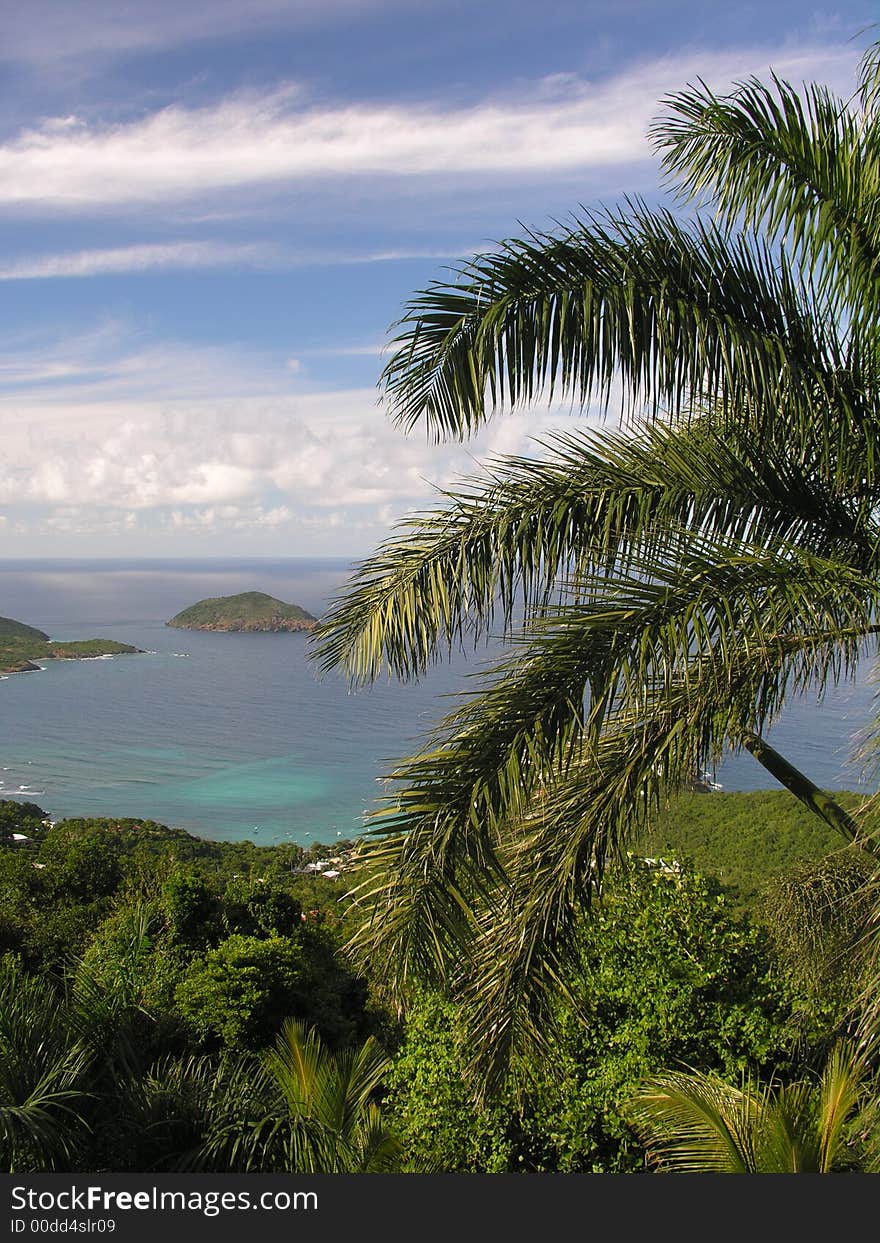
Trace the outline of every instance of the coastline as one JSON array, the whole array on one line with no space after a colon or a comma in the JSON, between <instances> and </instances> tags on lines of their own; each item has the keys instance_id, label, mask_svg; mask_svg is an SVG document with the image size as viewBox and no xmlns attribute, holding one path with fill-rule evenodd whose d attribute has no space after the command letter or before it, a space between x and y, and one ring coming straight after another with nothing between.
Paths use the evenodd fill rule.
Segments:
<instances>
[{"instance_id":1,"label":"coastline","mask_svg":"<svg viewBox=\"0 0 880 1243\"><path fill-rule=\"evenodd\" d=\"M73 661L81 661L111 659L119 655L146 654L145 650L113 640L104 642L100 640L82 640L66 642L49 640L46 644L47 650L18 657L6 664L0 664L0 676L9 676L16 673L44 672L47 666L36 662L44 660ZM77 652L76 647L80 645L93 648L96 644L109 650ZM59 642L60 651L51 651L51 644Z\"/></svg>"}]
</instances>

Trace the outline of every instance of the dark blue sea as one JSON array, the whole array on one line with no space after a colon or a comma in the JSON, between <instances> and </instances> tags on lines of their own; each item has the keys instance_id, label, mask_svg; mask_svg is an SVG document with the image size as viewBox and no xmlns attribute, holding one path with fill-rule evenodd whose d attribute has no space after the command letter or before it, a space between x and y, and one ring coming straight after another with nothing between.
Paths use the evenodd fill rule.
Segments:
<instances>
[{"instance_id":1,"label":"dark blue sea","mask_svg":"<svg viewBox=\"0 0 880 1243\"><path fill-rule=\"evenodd\" d=\"M0 796L35 801L52 816L121 816L156 820L213 839L308 843L358 835L394 760L411 752L430 725L451 706L449 696L464 688L475 661L440 667L418 684L383 682L353 694L339 674L318 676L303 634L231 634L183 631L166 627L167 618L203 598L257 589L320 614L351 571L347 559L215 561L0 561L0 614L38 627L55 639L110 637L146 649L143 655L48 663L44 670L0 679ZM856 736L873 717L875 689L867 663L856 681L828 693L820 705L812 695L793 705L768 736L787 758L828 790L875 788L852 762ZM774 780L748 755L726 758L715 776L727 791L771 788Z\"/></svg>"}]
</instances>

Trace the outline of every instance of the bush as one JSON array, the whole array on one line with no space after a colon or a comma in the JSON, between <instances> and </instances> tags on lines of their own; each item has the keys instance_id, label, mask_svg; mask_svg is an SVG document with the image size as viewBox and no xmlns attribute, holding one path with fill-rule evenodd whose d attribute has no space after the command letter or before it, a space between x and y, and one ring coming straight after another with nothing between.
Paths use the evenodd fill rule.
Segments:
<instances>
[{"instance_id":1,"label":"bush","mask_svg":"<svg viewBox=\"0 0 880 1243\"><path fill-rule=\"evenodd\" d=\"M608 875L604 897L582 924L579 971L567 981L572 1001L561 1007L547 1056L519 1067L505 1094L488 1107L475 1108L467 1079L467 1044L454 1005L437 997L421 997L406 1014L406 1033L392 1073L390 1103L406 1151L447 1171L537 1171L624 1172L642 1168L642 1148L621 1112L642 1076L682 1064L735 1077L746 1065L765 1071L787 1060L793 1036L785 983L776 973L765 934L734 914L717 885L684 868L655 868L636 860Z\"/></svg>"}]
</instances>

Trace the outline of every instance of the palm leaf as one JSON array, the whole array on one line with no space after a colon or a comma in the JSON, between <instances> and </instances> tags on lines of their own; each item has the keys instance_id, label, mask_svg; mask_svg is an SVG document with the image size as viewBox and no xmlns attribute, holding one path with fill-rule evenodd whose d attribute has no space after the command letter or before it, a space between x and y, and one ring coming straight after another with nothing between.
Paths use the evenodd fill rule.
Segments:
<instances>
[{"instance_id":1,"label":"palm leaf","mask_svg":"<svg viewBox=\"0 0 880 1243\"><path fill-rule=\"evenodd\" d=\"M645 1143L649 1160L665 1171L679 1173L830 1173L849 1164L848 1139L857 1123L864 1096L865 1064L850 1045L841 1041L832 1052L819 1080L802 1080L786 1084L761 1084L747 1076L741 1088L734 1088L716 1076L693 1071L668 1072L648 1080L630 1103L628 1115Z\"/></svg>"},{"instance_id":2,"label":"palm leaf","mask_svg":"<svg viewBox=\"0 0 880 1243\"><path fill-rule=\"evenodd\" d=\"M703 83L663 100L667 113L652 130L666 170L683 196L692 198L708 193L726 225L738 222L784 244L826 291L835 284L846 298L867 296L875 308L877 295L878 218L877 214L878 168L864 154L877 145L877 120L873 109L860 116L826 89L812 84L799 90L774 75L769 86L754 78L739 84L729 96L718 98Z\"/></svg>"},{"instance_id":3,"label":"palm leaf","mask_svg":"<svg viewBox=\"0 0 880 1243\"><path fill-rule=\"evenodd\" d=\"M760 417L784 400L826 397L828 406L840 402L830 375L844 365L843 343L834 335L833 321L799 285L786 260L752 239L727 239L713 226L697 222L688 233L670 213L652 212L636 202L628 212L588 216L561 233L505 242L499 252L479 256L459 270L457 281L436 283L409 302L382 378L395 420L409 429L421 420L439 437L469 435L497 409L527 405L540 396L569 398L583 406L593 397L607 406L614 380L620 380L632 411L643 403L681 413L703 397L740 413L749 401Z\"/></svg>"},{"instance_id":4,"label":"palm leaf","mask_svg":"<svg viewBox=\"0 0 880 1243\"><path fill-rule=\"evenodd\" d=\"M782 540L875 572L878 542L875 493L860 481L853 497L794 458L783 419L772 445L726 431L705 417L685 428L643 424L636 434L578 432L552 437L545 460L498 459L489 479L465 481L448 505L409 521L406 534L394 538L357 569L343 596L332 602L313 637L314 655L326 669L341 665L355 682L374 679L384 665L399 677L418 676L446 650L476 645L491 633L508 640L522 623L541 615L577 577L579 586L590 571L610 572L634 564L650 572L652 558L713 535L772 543Z\"/></svg>"}]
</instances>

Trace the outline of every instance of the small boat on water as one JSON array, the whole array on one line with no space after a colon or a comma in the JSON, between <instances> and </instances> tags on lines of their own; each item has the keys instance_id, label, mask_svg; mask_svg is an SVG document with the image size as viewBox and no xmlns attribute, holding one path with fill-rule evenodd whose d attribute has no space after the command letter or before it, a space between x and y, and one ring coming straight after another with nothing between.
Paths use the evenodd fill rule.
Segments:
<instances>
[{"instance_id":1,"label":"small boat on water","mask_svg":"<svg viewBox=\"0 0 880 1243\"><path fill-rule=\"evenodd\" d=\"M723 791L723 785L715 781L713 774L704 770L699 772L690 787L691 791L702 793L709 793Z\"/></svg>"}]
</instances>

